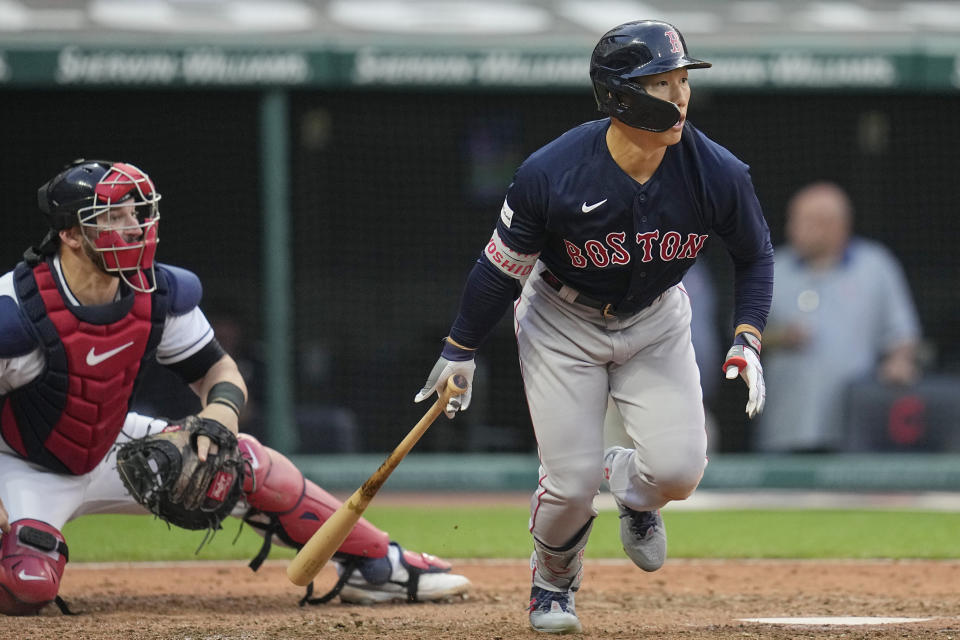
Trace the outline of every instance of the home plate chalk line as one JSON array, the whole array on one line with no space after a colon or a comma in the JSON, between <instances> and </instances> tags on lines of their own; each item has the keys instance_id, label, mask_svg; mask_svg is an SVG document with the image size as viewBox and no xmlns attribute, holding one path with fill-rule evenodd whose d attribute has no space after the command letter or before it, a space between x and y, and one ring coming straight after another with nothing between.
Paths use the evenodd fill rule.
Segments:
<instances>
[{"instance_id":1,"label":"home plate chalk line","mask_svg":"<svg viewBox=\"0 0 960 640\"><path fill-rule=\"evenodd\" d=\"M768 624L791 625L811 625L822 626L826 625L845 626L915 623L930 621L936 618L886 617L868 617L846 616L844 617L791 617L769 618L740 618L738 621Z\"/></svg>"}]
</instances>

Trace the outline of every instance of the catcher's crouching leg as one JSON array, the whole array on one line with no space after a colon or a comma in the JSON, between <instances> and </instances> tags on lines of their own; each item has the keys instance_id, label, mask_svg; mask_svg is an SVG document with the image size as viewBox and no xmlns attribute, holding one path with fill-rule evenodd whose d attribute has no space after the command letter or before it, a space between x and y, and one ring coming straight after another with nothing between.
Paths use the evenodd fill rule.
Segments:
<instances>
[{"instance_id":1,"label":"catcher's crouching leg","mask_svg":"<svg viewBox=\"0 0 960 640\"><path fill-rule=\"evenodd\" d=\"M0 542L0 613L7 615L33 615L55 599L63 611L64 607L57 595L61 579L68 557L68 550L61 532L51 525L37 520L23 519L11 523L11 533L2 535Z\"/></svg>"},{"instance_id":2,"label":"catcher's crouching leg","mask_svg":"<svg viewBox=\"0 0 960 640\"><path fill-rule=\"evenodd\" d=\"M316 604L327 602L339 594L342 601L361 604L394 601L434 601L451 599L468 591L470 583L466 577L450 573L451 564L429 554L406 551L398 543L390 541L388 534L361 518L333 558L338 566L339 579L335 587L322 597L312 598L313 584L307 586L307 593L299 604ZM248 435L240 434L239 450L253 472L244 476L244 491L249 509L243 516L244 520L264 536L264 545L249 565L254 570L258 569L268 555L273 535L283 545L299 549L341 504L336 498L305 477L288 458Z\"/></svg>"}]
</instances>

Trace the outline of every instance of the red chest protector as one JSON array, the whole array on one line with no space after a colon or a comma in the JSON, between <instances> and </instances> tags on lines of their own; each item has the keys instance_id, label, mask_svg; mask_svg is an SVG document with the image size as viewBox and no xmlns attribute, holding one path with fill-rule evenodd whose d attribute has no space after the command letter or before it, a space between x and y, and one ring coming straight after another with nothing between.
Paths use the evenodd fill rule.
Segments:
<instances>
[{"instance_id":1,"label":"red chest protector","mask_svg":"<svg viewBox=\"0 0 960 640\"><path fill-rule=\"evenodd\" d=\"M71 308L67 305L48 264L42 263L31 269L21 262L15 271L14 278L21 307L33 325L46 358L46 369L39 377L5 397L0 415L0 426L4 440L21 455L54 471L79 475L90 471L105 457L123 426L143 362L154 356L166 313L166 286L152 293L129 293L116 302L96 307Z\"/></svg>"}]
</instances>

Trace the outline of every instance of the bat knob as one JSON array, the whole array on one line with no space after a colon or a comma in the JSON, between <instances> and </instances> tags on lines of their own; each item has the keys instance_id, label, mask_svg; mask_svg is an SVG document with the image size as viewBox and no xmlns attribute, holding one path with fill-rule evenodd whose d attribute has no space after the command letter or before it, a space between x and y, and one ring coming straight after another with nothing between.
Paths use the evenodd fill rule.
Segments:
<instances>
[{"instance_id":1,"label":"bat knob","mask_svg":"<svg viewBox=\"0 0 960 640\"><path fill-rule=\"evenodd\" d=\"M458 391L462 393L462 392L466 390L468 385L467 380L465 376L461 374L456 374L453 378L454 385L456 386Z\"/></svg>"}]
</instances>

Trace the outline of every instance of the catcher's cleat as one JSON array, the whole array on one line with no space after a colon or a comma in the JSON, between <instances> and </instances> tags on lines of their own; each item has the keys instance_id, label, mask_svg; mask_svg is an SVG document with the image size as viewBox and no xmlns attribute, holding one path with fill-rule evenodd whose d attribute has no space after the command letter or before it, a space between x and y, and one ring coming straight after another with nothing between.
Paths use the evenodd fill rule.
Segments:
<instances>
[{"instance_id":1,"label":"catcher's cleat","mask_svg":"<svg viewBox=\"0 0 960 640\"><path fill-rule=\"evenodd\" d=\"M342 578L345 571L352 572L339 593L341 602L355 604L373 604L387 602L448 601L457 596L464 597L472 584L465 576L450 573L451 564L429 554L406 551L397 542L391 542L387 556L380 558L366 558L354 563L338 563L338 571Z\"/></svg>"},{"instance_id":2,"label":"catcher's cleat","mask_svg":"<svg viewBox=\"0 0 960 640\"><path fill-rule=\"evenodd\" d=\"M529 618L531 626L536 631L561 634L581 632L582 628L575 611L574 591L552 591L533 585L531 592L531 598L529 608Z\"/></svg>"},{"instance_id":3,"label":"catcher's cleat","mask_svg":"<svg viewBox=\"0 0 960 640\"><path fill-rule=\"evenodd\" d=\"M624 550L629 558L639 567L644 570L650 572L660 569L665 561L667 553L667 541L664 524L659 511L637 511L629 508L617 501L617 505L620 513L620 535Z\"/></svg>"}]
</instances>

